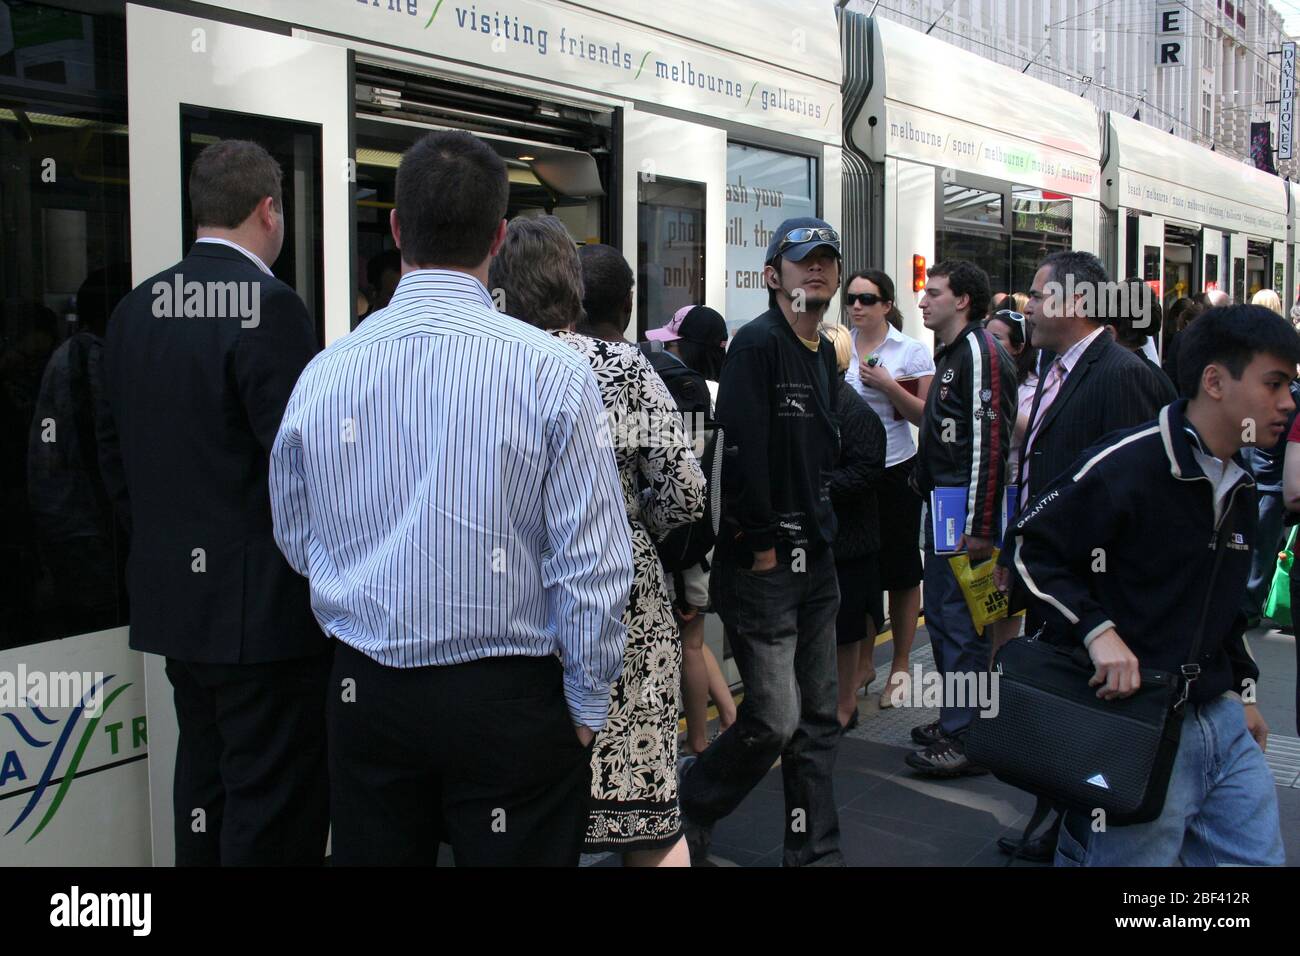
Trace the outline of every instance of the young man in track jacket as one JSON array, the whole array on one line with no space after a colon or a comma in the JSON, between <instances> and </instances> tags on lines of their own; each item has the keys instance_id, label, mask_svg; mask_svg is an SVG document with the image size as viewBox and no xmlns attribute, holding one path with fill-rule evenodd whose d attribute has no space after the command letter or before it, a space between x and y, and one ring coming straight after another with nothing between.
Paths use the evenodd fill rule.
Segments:
<instances>
[{"instance_id":1,"label":"young man in track jacket","mask_svg":"<svg viewBox=\"0 0 1300 956\"><path fill-rule=\"evenodd\" d=\"M967 552L973 564L988 559L999 536L1008 455L1017 402L1015 362L981 324L990 299L989 279L982 269L967 261L951 260L933 266L920 304L923 320L941 346L936 356L936 371L920 427L916 484L926 502L934 490L956 489L966 511L955 550ZM928 504L923 529L925 542L924 611L936 665L948 688L963 680L968 688L989 665L989 644L977 633L949 560L951 553L937 552L933 531L933 506ZM962 738L977 710L971 700L946 699L938 721L912 729L912 738L925 748L907 756L908 765L926 774L943 777L983 772L966 759ZM950 674L970 675L955 681L945 676Z\"/></svg>"},{"instance_id":2,"label":"young man in track jacket","mask_svg":"<svg viewBox=\"0 0 1300 956\"><path fill-rule=\"evenodd\" d=\"M1256 531L1255 483L1241 465L1239 451L1245 442L1271 446L1283 431L1294 405L1288 387L1300 358L1300 339L1286 321L1262 307L1239 306L1210 310L1188 329L1179 355L1182 399L1162 409L1157 420L1110 436L1106 443L1089 449L1020 516L1011 539L1018 580L1045 606L1047 640L1085 645L1096 670L1091 682L1102 700L1129 696L1141 686L1140 666L1190 677L1179 746L1162 815L1150 823L1093 831L1091 819L1068 812L1058 839L1056 865L1263 865L1284 863L1274 782L1262 754L1268 732L1254 699L1259 672L1245 643L1242 607ZM1187 667L1196 633L1204 627L1200 658Z\"/></svg>"},{"instance_id":3,"label":"young man in track jacket","mask_svg":"<svg viewBox=\"0 0 1300 956\"><path fill-rule=\"evenodd\" d=\"M783 865L842 865L832 774L838 737L835 622L840 600L831 545L837 527L826 483L838 457L839 433L835 403L837 372L834 348L817 329L839 285L840 248L838 234L822 219L795 218L781 223L769 244L764 271L771 308L744 326L733 338L723 367L715 416L726 428L722 517L710 582L712 603L726 629L746 691L734 724L697 757L681 763L680 800L693 863L707 855L709 827L736 807L780 757L787 803Z\"/></svg>"}]
</instances>

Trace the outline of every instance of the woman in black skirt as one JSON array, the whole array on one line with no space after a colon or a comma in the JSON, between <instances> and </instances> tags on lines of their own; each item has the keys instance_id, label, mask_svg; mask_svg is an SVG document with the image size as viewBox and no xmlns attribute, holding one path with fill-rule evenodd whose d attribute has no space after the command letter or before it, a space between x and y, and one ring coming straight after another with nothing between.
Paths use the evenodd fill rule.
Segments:
<instances>
[{"instance_id":1,"label":"woman in black skirt","mask_svg":"<svg viewBox=\"0 0 1300 956\"><path fill-rule=\"evenodd\" d=\"M835 469L829 474L828 489L837 519L837 533L832 545L841 599L836 625L839 690L838 715L841 725L850 730L856 724L858 715L855 678L860 669L860 657L865 654L869 662L876 635L883 625L883 609L877 557L880 539L876 489L884 473L886 439L884 426L863 399L842 379L838 380L835 401L841 428L840 456ZM835 347L840 373L844 373L851 360L850 334L844 325L826 324L821 329Z\"/></svg>"},{"instance_id":2,"label":"woman in black skirt","mask_svg":"<svg viewBox=\"0 0 1300 956\"><path fill-rule=\"evenodd\" d=\"M846 311L850 322L852 357L844 379L863 398L882 421L887 439L885 474L877 489L881 543L879 555L880 587L889 592L889 610L893 647L890 677L880 698L881 708L910 699L908 661L919 617L922 568L919 542L922 499L909 486L916 452L911 426L919 424L935 369L930 348L903 333L892 280L879 270L865 270L849 277L845 292ZM854 688L870 683L875 676L870 654L863 654Z\"/></svg>"}]
</instances>

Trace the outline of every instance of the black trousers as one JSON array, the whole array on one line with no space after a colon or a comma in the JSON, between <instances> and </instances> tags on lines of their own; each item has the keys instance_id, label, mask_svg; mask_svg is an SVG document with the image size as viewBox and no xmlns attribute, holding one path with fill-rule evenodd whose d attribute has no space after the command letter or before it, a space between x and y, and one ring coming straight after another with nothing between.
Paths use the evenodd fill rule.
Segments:
<instances>
[{"instance_id":1,"label":"black trousers","mask_svg":"<svg viewBox=\"0 0 1300 956\"><path fill-rule=\"evenodd\" d=\"M324 714L332 650L309 658L257 664L207 664L166 659L166 673L173 686L179 733L173 796L175 820L176 862L178 866L253 865L320 865L324 861L329 818Z\"/></svg>"},{"instance_id":2,"label":"black trousers","mask_svg":"<svg viewBox=\"0 0 1300 956\"><path fill-rule=\"evenodd\" d=\"M332 862L341 865L435 865L440 841L450 842L457 866L576 866L586 826L591 782L590 749L579 742L563 695L562 668L555 656L490 658L450 667L389 668L339 642L328 699L329 757L332 813Z\"/></svg>"}]
</instances>

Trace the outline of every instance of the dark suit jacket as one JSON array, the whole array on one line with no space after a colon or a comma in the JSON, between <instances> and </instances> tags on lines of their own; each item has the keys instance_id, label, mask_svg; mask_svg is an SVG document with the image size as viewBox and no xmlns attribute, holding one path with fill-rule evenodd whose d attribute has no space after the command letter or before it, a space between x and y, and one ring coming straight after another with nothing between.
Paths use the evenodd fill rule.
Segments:
<instances>
[{"instance_id":1,"label":"dark suit jacket","mask_svg":"<svg viewBox=\"0 0 1300 956\"><path fill-rule=\"evenodd\" d=\"M1028 462L1029 494L1022 497L1022 503L1029 504L1055 479L1066 472L1084 450L1095 444L1108 433L1154 420L1159 409L1175 399L1167 380L1160 377L1140 358L1115 342L1104 330L1088 347L1065 380L1051 405L1038 411L1041 421Z\"/></svg>"},{"instance_id":2,"label":"dark suit jacket","mask_svg":"<svg viewBox=\"0 0 1300 956\"><path fill-rule=\"evenodd\" d=\"M237 249L210 243L196 243L184 260L135 288L115 309L106 334L104 357L105 401L100 404L101 462L107 488L131 531L127 570L131 614L130 645L136 649L196 663L256 663L305 657L326 650L326 641L311 614L308 582L292 570L274 543L268 489L268 458L285 407L298 376L317 349L313 327L303 302L290 287L259 269ZM202 283L203 305L189 295L175 296L177 278L183 283Z\"/></svg>"}]
</instances>

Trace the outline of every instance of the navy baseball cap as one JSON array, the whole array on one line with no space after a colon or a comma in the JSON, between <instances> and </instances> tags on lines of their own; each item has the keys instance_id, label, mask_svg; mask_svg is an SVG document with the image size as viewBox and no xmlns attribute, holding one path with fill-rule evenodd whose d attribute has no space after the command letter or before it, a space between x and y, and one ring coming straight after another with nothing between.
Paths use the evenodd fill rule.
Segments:
<instances>
[{"instance_id":1,"label":"navy baseball cap","mask_svg":"<svg viewBox=\"0 0 1300 956\"><path fill-rule=\"evenodd\" d=\"M840 238L837 232L824 220L812 217L797 217L784 220L773 234L766 253L765 264L769 264L779 255L788 261L799 262L817 247L826 246L834 250L837 256L841 256Z\"/></svg>"}]
</instances>

